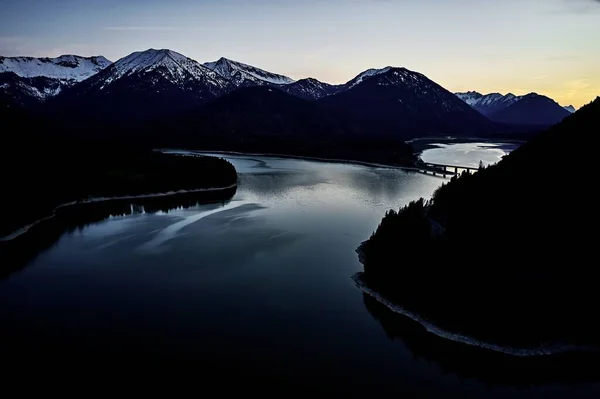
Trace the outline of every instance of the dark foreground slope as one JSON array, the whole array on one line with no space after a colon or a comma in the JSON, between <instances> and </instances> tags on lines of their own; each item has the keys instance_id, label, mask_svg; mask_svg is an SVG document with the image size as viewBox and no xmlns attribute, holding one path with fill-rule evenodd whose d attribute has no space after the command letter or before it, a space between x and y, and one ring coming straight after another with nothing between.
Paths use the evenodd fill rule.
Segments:
<instances>
[{"instance_id":1,"label":"dark foreground slope","mask_svg":"<svg viewBox=\"0 0 600 399\"><path fill-rule=\"evenodd\" d=\"M398 212L390 211L383 219L376 232L358 249L365 268L363 279L371 287L401 305L420 314L447 329L504 344L539 347L553 342L600 346L600 326L595 319L598 301L593 232L596 227L595 204L588 199L595 171L590 145L584 144L596 134L600 125L600 97L551 129L534 138L495 165L471 175L464 175L439 188L429 203L422 200L413 203Z\"/></svg>"},{"instance_id":2,"label":"dark foreground slope","mask_svg":"<svg viewBox=\"0 0 600 399\"><path fill-rule=\"evenodd\" d=\"M63 203L97 197L128 196L172 191L231 186L236 183L237 177L234 167L226 160L210 157L190 158L153 152L146 146L128 144L122 141L77 141L59 135L60 126L55 126L53 121L33 118L23 111L4 108L0 115L13 127L19 130L17 134L4 137L0 151L0 169L2 173L2 192L0 204L4 212L0 229L0 237L7 235L16 229L50 215L56 206Z\"/></svg>"}]
</instances>

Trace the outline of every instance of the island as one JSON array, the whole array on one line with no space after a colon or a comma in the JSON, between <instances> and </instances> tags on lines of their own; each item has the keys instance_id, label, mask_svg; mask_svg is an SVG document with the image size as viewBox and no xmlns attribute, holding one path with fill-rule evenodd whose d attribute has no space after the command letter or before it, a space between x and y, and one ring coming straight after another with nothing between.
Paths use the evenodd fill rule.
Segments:
<instances>
[{"instance_id":1,"label":"island","mask_svg":"<svg viewBox=\"0 0 600 399\"><path fill-rule=\"evenodd\" d=\"M403 314L424 326L429 332L451 340L517 356L544 355L578 351L598 351L600 347L600 326L595 319L598 305L594 233L596 226L592 191L595 153L590 144L600 125L600 97L548 130L533 138L495 165L455 177L437 189L431 199L419 199L400 209L387 212L377 229L357 250L365 270L354 277L356 284L366 293L396 312Z\"/></svg>"}]
</instances>

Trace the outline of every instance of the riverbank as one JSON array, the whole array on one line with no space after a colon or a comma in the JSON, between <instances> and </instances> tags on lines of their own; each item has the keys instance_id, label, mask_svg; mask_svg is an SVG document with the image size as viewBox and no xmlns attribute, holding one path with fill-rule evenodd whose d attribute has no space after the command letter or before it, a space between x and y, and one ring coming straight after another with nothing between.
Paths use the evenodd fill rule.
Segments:
<instances>
[{"instance_id":1,"label":"riverbank","mask_svg":"<svg viewBox=\"0 0 600 399\"><path fill-rule=\"evenodd\" d=\"M437 189L431 199L415 201L397 211L388 211L375 231L360 247L364 272L363 279L371 289L384 295L386 299L433 321L447 331L456 331L485 342L499 343L503 346L531 348L541 343L565 342L574 346L600 348L599 327L594 318L597 302L594 269L589 267L589 260L594 258L592 237L589 233L589 220L581 216L581 179L574 179L570 170L562 169L552 174L546 173L547 166L559 160L572 163L575 156L582 165L582 172L586 178L594 169L588 166L594 156L581 156L573 147L573 138L593 134L591 127L597 123L600 101L596 100L556 126L534 138L505 157L497 164L484 168L473 174L464 174ZM444 229L434 235L431 220L435 221Z\"/></svg>"},{"instance_id":2,"label":"riverbank","mask_svg":"<svg viewBox=\"0 0 600 399\"><path fill-rule=\"evenodd\" d=\"M52 210L52 214L43 218L37 220L30 224L20 228L7 235L0 238L0 242L10 241L19 237L26 233L32 228L57 216L58 212L67 207L92 204L104 202L109 202L126 201L139 199L156 198L175 196L186 194L190 194L224 192L233 189L237 188L237 182L231 185L223 187L218 187L204 188L189 190L182 190L159 193L153 193L138 195L103 197L94 197L83 200L73 201L61 204L57 206Z\"/></svg>"},{"instance_id":3,"label":"riverbank","mask_svg":"<svg viewBox=\"0 0 600 399\"><path fill-rule=\"evenodd\" d=\"M162 196L180 193L222 191L237 184L237 173L232 164L223 159L215 157L188 157L163 154L149 150L103 146L97 146L73 143L69 146L44 149L40 147L25 152L14 150L1 159L3 170L10 170L3 182L3 193L9 193L0 197L0 208L7 211L0 229L0 237L16 237L31 226L52 216L56 211L68 205Z\"/></svg>"},{"instance_id":4,"label":"riverbank","mask_svg":"<svg viewBox=\"0 0 600 399\"><path fill-rule=\"evenodd\" d=\"M481 137L426 137L424 138L417 138L409 140L406 143L412 147L416 155L420 154L427 149L436 148L436 144L459 144L478 143L497 144L501 146L506 145L513 147L522 145L526 142L525 140L497 138Z\"/></svg>"},{"instance_id":5,"label":"riverbank","mask_svg":"<svg viewBox=\"0 0 600 399\"><path fill-rule=\"evenodd\" d=\"M336 163L352 165L357 165L376 168L399 169L415 171L419 171L420 169L416 167L404 164L388 164L368 162L357 160L346 159L328 158L282 154L266 153L249 153L230 151L189 150L183 149L157 149L156 151L175 154L191 154L209 156L211 154L237 156L251 156L283 159L287 158L310 161L332 163Z\"/></svg>"},{"instance_id":6,"label":"riverbank","mask_svg":"<svg viewBox=\"0 0 600 399\"><path fill-rule=\"evenodd\" d=\"M355 286L364 293L373 298L393 312L399 314L412 320L422 326L426 331L439 337L450 341L493 351L512 356L525 357L544 356L576 352L595 352L600 353L600 349L591 347L556 343L545 344L537 347L517 347L498 344L481 340L474 337L445 329L441 327L417 313L409 310L395 303L387 298L382 294L368 287L362 278L364 273L360 272L351 277Z\"/></svg>"}]
</instances>

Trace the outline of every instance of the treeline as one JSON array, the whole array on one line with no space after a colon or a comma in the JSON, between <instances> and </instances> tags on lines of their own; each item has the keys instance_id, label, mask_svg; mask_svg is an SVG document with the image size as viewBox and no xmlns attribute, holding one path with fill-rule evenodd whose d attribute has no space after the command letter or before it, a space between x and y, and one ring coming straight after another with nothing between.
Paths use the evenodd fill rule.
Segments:
<instances>
[{"instance_id":1,"label":"treeline","mask_svg":"<svg viewBox=\"0 0 600 399\"><path fill-rule=\"evenodd\" d=\"M373 125L367 127L320 108L316 103L303 100L268 87L251 87L237 90L216 100L197 110L178 116L159 119L128 130L127 135L134 134L157 143L164 147L192 148L202 150L215 150L257 153L274 153L287 155L332 158L402 165L412 165L416 159L412 148L396 135L382 135L378 133L381 126ZM165 131L173 132L166 136Z\"/></svg>"},{"instance_id":2,"label":"treeline","mask_svg":"<svg viewBox=\"0 0 600 399\"><path fill-rule=\"evenodd\" d=\"M387 212L375 234L360 247L365 268L364 278L368 283L394 300L430 317L449 328L506 343L538 345L547 340L568 340L600 346L600 328L592 317L599 302L596 296L595 268L589 261L594 258L593 230L596 224L595 206L588 193L594 185L593 147L584 143L597 134L600 123L600 97L559 124L529 141L497 164L470 174L465 173L440 187L429 201L421 199L396 212Z\"/></svg>"},{"instance_id":3,"label":"treeline","mask_svg":"<svg viewBox=\"0 0 600 399\"><path fill-rule=\"evenodd\" d=\"M8 129L15 129L4 137L0 153L0 166L2 173L0 204L5 213L0 228L0 237L8 234L18 228L51 214L56 206L63 203L97 197L124 196L229 186L237 182L236 168L224 159L210 157L187 157L165 154L153 151L149 145L116 140L77 140L61 135L61 127L38 120L31 121L18 117L19 123L9 124Z\"/></svg>"}]
</instances>

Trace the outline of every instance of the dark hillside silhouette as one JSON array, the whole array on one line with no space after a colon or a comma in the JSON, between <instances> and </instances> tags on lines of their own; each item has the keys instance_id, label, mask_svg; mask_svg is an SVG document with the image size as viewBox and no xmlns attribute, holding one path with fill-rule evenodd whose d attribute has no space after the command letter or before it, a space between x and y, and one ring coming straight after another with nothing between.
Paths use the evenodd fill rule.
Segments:
<instances>
[{"instance_id":1,"label":"dark hillside silhouette","mask_svg":"<svg viewBox=\"0 0 600 399\"><path fill-rule=\"evenodd\" d=\"M8 234L18 228L51 214L53 208L62 203L96 197L124 196L213 187L225 187L236 183L237 175L233 166L223 159L210 157L186 157L164 154L152 151L150 146L119 140L74 140L62 132L82 128L82 124L64 128L55 121L32 117L24 110L5 106L0 108L3 123L18 130L18 134L4 137L0 153L0 167L3 171L2 191L0 205L5 212L0 230L0 237Z\"/></svg>"},{"instance_id":2,"label":"dark hillside silhouette","mask_svg":"<svg viewBox=\"0 0 600 399\"><path fill-rule=\"evenodd\" d=\"M360 84L340 93L322 98L318 103L323 107L371 131L373 135L406 139L415 137L449 135L465 136L472 135L486 135L499 130L492 122L450 92L421 74L402 68L391 68L386 72L365 78Z\"/></svg>"},{"instance_id":3,"label":"dark hillside silhouette","mask_svg":"<svg viewBox=\"0 0 600 399\"><path fill-rule=\"evenodd\" d=\"M342 159L406 165L414 163L412 148L400 139L374 137L368 129L335 116L320 107L317 103L299 98L274 88L262 86L242 88L224 96L196 110L177 118L168 118L152 122L141 127L139 137L146 135L146 139L166 147L182 147L206 150L226 150L246 152L269 153Z\"/></svg>"},{"instance_id":4,"label":"dark hillside silhouette","mask_svg":"<svg viewBox=\"0 0 600 399\"><path fill-rule=\"evenodd\" d=\"M551 126L559 122L572 113L566 110L552 99L535 93L530 93L511 105L498 111L488 115L490 119L499 123L503 123L517 125Z\"/></svg>"},{"instance_id":5,"label":"dark hillside silhouette","mask_svg":"<svg viewBox=\"0 0 600 399\"><path fill-rule=\"evenodd\" d=\"M417 201L398 211L387 212L375 234L358 249L365 267L364 279L368 284L398 302L431 318L447 328L487 339L511 344L540 346L549 342L564 341L600 347L599 327L593 316L598 305L596 271L590 262L595 259L593 230L597 219L588 193L581 192L581 181L591 182L595 170L590 146L579 145L596 135L600 126L600 97L544 133L535 137L495 165L452 180L438 189L429 202Z\"/></svg>"}]
</instances>

